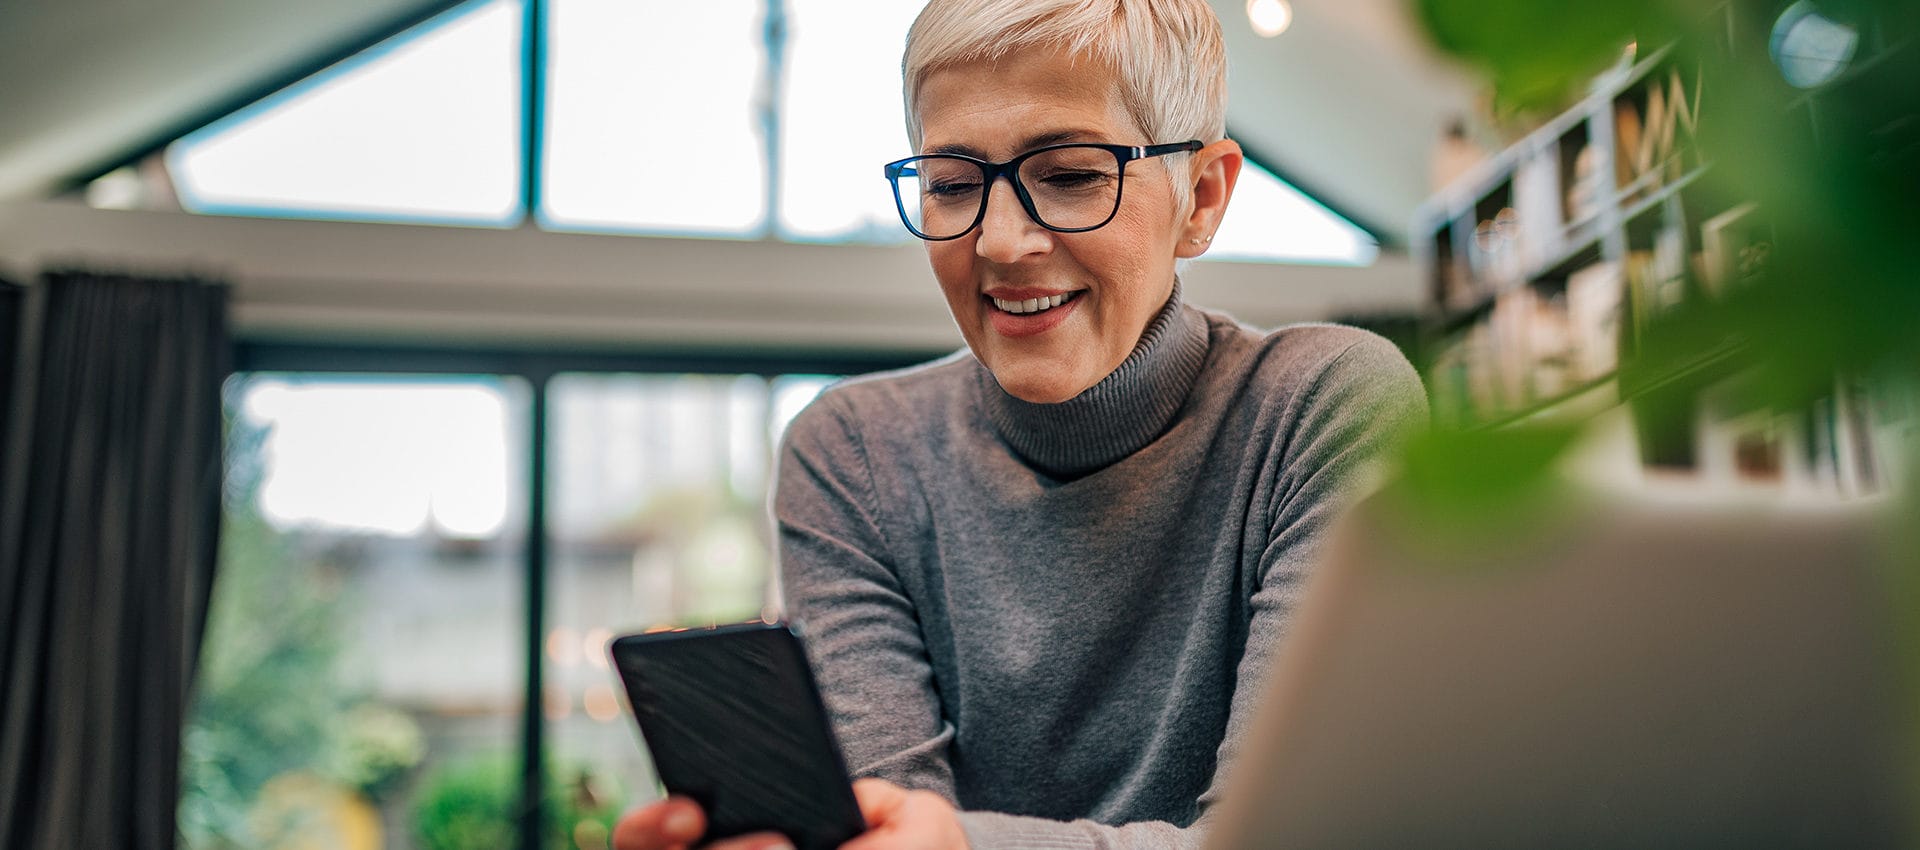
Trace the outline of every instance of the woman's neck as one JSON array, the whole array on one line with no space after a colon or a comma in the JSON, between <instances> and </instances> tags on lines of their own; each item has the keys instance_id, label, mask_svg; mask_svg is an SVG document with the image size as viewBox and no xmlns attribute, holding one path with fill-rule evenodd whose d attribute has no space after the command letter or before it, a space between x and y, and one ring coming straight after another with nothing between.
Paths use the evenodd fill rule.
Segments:
<instances>
[{"instance_id":1,"label":"woman's neck","mask_svg":"<svg viewBox=\"0 0 1920 850\"><path fill-rule=\"evenodd\" d=\"M983 365L978 367L980 402L999 435L1025 461L1049 475L1074 478L1098 470L1140 450L1163 434L1178 414L1205 361L1208 339L1206 318L1196 311L1183 309L1178 280L1168 301L1149 323L1131 354L1110 374L1075 397L1055 404L1028 403L1007 393Z\"/></svg>"}]
</instances>

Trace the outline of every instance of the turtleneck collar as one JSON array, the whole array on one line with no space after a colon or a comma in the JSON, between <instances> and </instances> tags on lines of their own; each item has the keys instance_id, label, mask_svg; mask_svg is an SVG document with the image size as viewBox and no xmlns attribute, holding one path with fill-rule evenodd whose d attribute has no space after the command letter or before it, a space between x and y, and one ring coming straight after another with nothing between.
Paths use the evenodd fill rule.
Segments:
<instances>
[{"instance_id":1,"label":"turtleneck collar","mask_svg":"<svg viewBox=\"0 0 1920 850\"><path fill-rule=\"evenodd\" d=\"M1183 405L1203 366L1208 348L1208 327L1204 314L1183 308L1177 279L1168 301L1149 323L1129 357L1109 375L1077 396L1060 403L1031 403L1008 394L984 365L976 362L978 387L985 413L1000 435L1023 460L1051 476L1076 477L1100 469L1142 449L1166 431Z\"/></svg>"}]
</instances>

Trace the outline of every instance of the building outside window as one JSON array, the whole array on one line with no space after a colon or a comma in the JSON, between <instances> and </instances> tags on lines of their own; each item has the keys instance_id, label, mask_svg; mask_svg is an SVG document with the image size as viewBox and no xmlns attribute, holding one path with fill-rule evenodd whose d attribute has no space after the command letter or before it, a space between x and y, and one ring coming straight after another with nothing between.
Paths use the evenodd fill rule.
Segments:
<instances>
[{"instance_id":1,"label":"building outside window","mask_svg":"<svg viewBox=\"0 0 1920 850\"><path fill-rule=\"evenodd\" d=\"M223 549L184 748L181 825L186 847L459 848L515 845L527 686L529 462L535 444L547 448L550 515L541 648L548 846L605 848L612 819L632 802L656 795L655 780L604 656L612 635L653 627L777 617L767 497L774 451L786 423L832 378L735 374L560 374L547 383L548 432L536 441L531 430L532 387L521 378L484 375L413 376L253 372L229 383L229 468Z\"/></svg>"}]
</instances>

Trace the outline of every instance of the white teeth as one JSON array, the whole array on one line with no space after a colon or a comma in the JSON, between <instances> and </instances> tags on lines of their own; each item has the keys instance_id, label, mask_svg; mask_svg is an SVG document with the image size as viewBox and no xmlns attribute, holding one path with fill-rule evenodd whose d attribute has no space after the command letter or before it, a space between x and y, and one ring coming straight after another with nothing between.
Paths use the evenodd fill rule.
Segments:
<instances>
[{"instance_id":1,"label":"white teeth","mask_svg":"<svg viewBox=\"0 0 1920 850\"><path fill-rule=\"evenodd\" d=\"M1073 293L1065 293L1048 297L1020 300L1005 300L997 298L991 299L996 307L1009 313L1022 314L1038 312L1059 306L1072 298Z\"/></svg>"}]
</instances>

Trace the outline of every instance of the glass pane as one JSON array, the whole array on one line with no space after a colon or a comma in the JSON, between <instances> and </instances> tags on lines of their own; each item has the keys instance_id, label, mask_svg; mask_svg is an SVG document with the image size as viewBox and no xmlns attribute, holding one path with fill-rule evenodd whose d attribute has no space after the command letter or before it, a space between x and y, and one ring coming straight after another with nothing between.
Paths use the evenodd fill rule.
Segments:
<instances>
[{"instance_id":1,"label":"glass pane","mask_svg":"<svg viewBox=\"0 0 1920 850\"><path fill-rule=\"evenodd\" d=\"M758 108L764 63L763 0L710 0L698 3L625 0L551 0L546 4L549 67L541 209L541 222L558 227L729 236L756 235L763 227L766 203L766 155Z\"/></svg>"},{"instance_id":2,"label":"glass pane","mask_svg":"<svg viewBox=\"0 0 1920 850\"><path fill-rule=\"evenodd\" d=\"M221 557L183 753L180 825L188 847L434 848L512 845L512 802L518 797L524 692L524 563L528 389L521 381L481 377L417 379L251 373L230 382L227 497Z\"/></svg>"},{"instance_id":3,"label":"glass pane","mask_svg":"<svg viewBox=\"0 0 1920 850\"><path fill-rule=\"evenodd\" d=\"M1250 262L1297 262L1369 266L1378 254L1378 244L1369 234L1339 217L1256 164L1247 161L1242 170L1227 212L1204 259Z\"/></svg>"},{"instance_id":4,"label":"glass pane","mask_svg":"<svg viewBox=\"0 0 1920 850\"><path fill-rule=\"evenodd\" d=\"M773 452L787 423L833 379L815 376L689 375L561 375L551 383L551 563L549 572L546 697L552 760L581 777L604 781L609 794L632 804L657 796L654 776L607 663L605 644L614 635L661 625L730 622L777 615L767 502Z\"/></svg>"},{"instance_id":5,"label":"glass pane","mask_svg":"<svg viewBox=\"0 0 1920 850\"><path fill-rule=\"evenodd\" d=\"M176 142L168 151L168 164L186 208L203 213L304 216L495 225L510 224L520 218L520 178L523 4L517 0L490 0L446 14Z\"/></svg>"},{"instance_id":6,"label":"glass pane","mask_svg":"<svg viewBox=\"0 0 1920 850\"><path fill-rule=\"evenodd\" d=\"M781 235L796 239L874 242L914 241L900 224L881 165L912 154L904 125L901 97L900 61L906 33L924 2L848 3L831 0L788 0L790 38L782 106L781 189Z\"/></svg>"}]
</instances>

